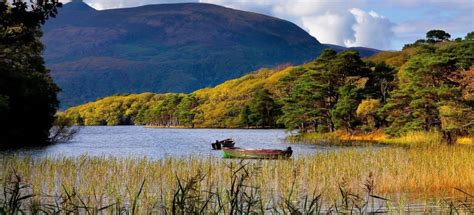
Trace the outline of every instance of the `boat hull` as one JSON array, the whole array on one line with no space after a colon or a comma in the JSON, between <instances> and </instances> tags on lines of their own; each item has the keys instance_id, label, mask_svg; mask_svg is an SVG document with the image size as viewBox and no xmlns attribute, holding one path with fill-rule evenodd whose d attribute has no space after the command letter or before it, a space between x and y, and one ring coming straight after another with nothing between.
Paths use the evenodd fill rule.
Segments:
<instances>
[{"instance_id":1,"label":"boat hull","mask_svg":"<svg viewBox=\"0 0 474 215\"><path fill-rule=\"evenodd\" d=\"M252 149L232 148L223 148L223 152L224 158L233 158L254 159L286 159L290 158L292 154L292 150L282 150L260 149Z\"/></svg>"}]
</instances>

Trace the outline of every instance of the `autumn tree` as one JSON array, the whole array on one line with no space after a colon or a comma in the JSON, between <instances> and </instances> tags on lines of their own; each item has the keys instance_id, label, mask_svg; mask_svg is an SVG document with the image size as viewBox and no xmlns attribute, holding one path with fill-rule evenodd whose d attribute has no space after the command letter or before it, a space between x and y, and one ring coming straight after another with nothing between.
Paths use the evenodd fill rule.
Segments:
<instances>
[{"instance_id":1,"label":"autumn tree","mask_svg":"<svg viewBox=\"0 0 474 215\"><path fill-rule=\"evenodd\" d=\"M378 112L381 105L381 104L380 100L376 99L366 99L361 101L356 110L356 113L359 118L363 120L364 124L363 130L365 130L370 131L375 129L377 124L377 112Z\"/></svg>"},{"instance_id":2,"label":"autumn tree","mask_svg":"<svg viewBox=\"0 0 474 215\"><path fill-rule=\"evenodd\" d=\"M470 129L474 129L474 111L468 105L464 105L460 103L449 102L440 106L438 110L440 115L441 125L441 130L444 138L448 144L453 144L456 140L459 135L465 135L469 133Z\"/></svg>"}]
</instances>

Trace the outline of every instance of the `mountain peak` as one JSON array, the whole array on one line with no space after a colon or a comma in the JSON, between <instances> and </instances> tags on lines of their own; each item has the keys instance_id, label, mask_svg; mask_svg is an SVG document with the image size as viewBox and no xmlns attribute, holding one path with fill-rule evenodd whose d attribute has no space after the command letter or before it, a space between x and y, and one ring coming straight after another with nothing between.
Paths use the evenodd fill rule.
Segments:
<instances>
[{"instance_id":1,"label":"mountain peak","mask_svg":"<svg viewBox=\"0 0 474 215\"><path fill-rule=\"evenodd\" d=\"M73 0L69 3L65 4L63 8L66 9L78 11L95 11L95 9L90 6L82 0Z\"/></svg>"}]
</instances>

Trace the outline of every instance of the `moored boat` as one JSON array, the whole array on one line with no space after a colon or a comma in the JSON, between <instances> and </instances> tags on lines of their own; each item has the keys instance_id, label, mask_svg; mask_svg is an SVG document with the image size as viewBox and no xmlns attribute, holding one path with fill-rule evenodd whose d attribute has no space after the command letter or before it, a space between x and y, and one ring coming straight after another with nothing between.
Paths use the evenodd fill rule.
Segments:
<instances>
[{"instance_id":1,"label":"moored boat","mask_svg":"<svg viewBox=\"0 0 474 215\"><path fill-rule=\"evenodd\" d=\"M232 147L230 148L223 148L222 151L223 149L224 158L237 158L258 159L286 159L291 157L293 151L292 151L291 147L289 147L285 150L265 149L248 149L236 147Z\"/></svg>"},{"instance_id":2,"label":"moored boat","mask_svg":"<svg viewBox=\"0 0 474 215\"><path fill-rule=\"evenodd\" d=\"M219 150L223 148L224 147L225 147L229 148L234 147L235 143L235 141L233 139L229 138L228 139L220 140L221 141L217 140L216 141L216 142L211 144L212 148L215 150Z\"/></svg>"}]
</instances>

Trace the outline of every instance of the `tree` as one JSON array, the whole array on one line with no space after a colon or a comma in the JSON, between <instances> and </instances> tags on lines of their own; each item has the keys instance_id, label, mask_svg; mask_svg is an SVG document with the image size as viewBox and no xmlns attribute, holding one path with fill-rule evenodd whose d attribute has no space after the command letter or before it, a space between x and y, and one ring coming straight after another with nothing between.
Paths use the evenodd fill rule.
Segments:
<instances>
[{"instance_id":1,"label":"tree","mask_svg":"<svg viewBox=\"0 0 474 215\"><path fill-rule=\"evenodd\" d=\"M279 121L285 125L289 130L297 128L304 133L309 130L316 131L317 128L322 122L328 116L329 110L326 103L323 98L325 94L324 88L328 88L324 85L319 85L317 81L321 75L321 73L317 71L308 71L294 82L294 88L291 92L290 96L284 100L283 114Z\"/></svg>"},{"instance_id":2,"label":"tree","mask_svg":"<svg viewBox=\"0 0 474 215\"><path fill-rule=\"evenodd\" d=\"M449 40L451 36L450 34L442 30L431 30L426 33L426 37L428 41L436 42L445 41Z\"/></svg>"},{"instance_id":3,"label":"tree","mask_svg":"<svg viewBox=\"0 0 474 215\"><path fill-rule=\"evenodd\" d=\"M345 51L338 54L332 50L326 50L313 62L304 67L305 71L294 82L288 97L282 100L283 104L283 116L279 119L288 129L298 128L301 132L314 131L333 131L337 128L341 128L352 129L354 125L355 111L357 104L358 91L356 86L361 77L367 76L368 72L366 65L360 58L357 52L351 51ZM349 122L343 121L349 119Z\"/></svg>"},{"instance_id":4,"label":"tree","mask_svg":"<svg viewBox=\"0 0 474 215\"><path fill-rule=\"evenodd\" d=\"M355 114L359 101L359 94L357 89L351 84L348 84L343 86L338 89L339 97L337 102L331 112L336 129L344 129L348 132L350 132L354 129L357 122L356 114Z\"/></svg>"},{"instance_id":5,"label":"tree","mask_svg":"<svg viewBox=\"0 0 474 215\"><path fill-rule=\"evenodd\" d=\"M396 70L388 65L384 62L380 62L375 65L368 75L368 80L365 86L364 92L367 97L375 98L380 99L382 103L385 103L388 97L388 93L394 88L394 82Z\"/></svg>"},{"instance_id":6,"label":"tree","mask_svg":"<svg viewBox=\"0 0 474 215\"><path fill-rule=\"evenodd\" d=\"M319 128L324 129L325 125L329 125L327 129L333 128L333 124L330 117L330 103L324 99L331 97L334 92L331 85L330 80L333 77L328 70L328 66L331 61L336 58L337 54L334 50L326 49L317 59L305 68L300 68L301 72L299 77L295 79L293 83L287 98L283 99L283 114L279 121L285 125L288 129L293 129L298 128L301 132L315 131Z\"/></svg>"},{"instance_id":7,"label":"tree","mask_svg":"<svg viewBox=\"0 0 474 215\"><path fill-rule=\"evenodd\" d=\"M251 116L251 111L249 106L247 105L245 105L241 111L239 118L240 118L240 124L248 128L250 127L251 123L250 114Z\"/></svg>"},{"instance_id":8,"label":"tree","mask_svg":"<svg viewBox=\"0 0 474 215\"><path fill-rule=\"evenodd\" d=\"M194 118L195 114L193 110L194 110L194 108L198 106L198 101L196 97L192 94L185 96L181 101L177 107L178 111L179 124L182 126L186 126L189 127L194 128Z\"/></svg>"},{"instance_id":9,"label":"tree","mask_svg":"<svg viewBox=\"0 0 474 215\"><path fill-rule=\"evenodd\" d=\"M54 17L61 4L56 0L44 0L31 2L15 1L11 4L7 1L0 1L0 96L1 100L0 123L6 125L0 135L1 143L0 147L19 147L27 145L42 145L50 143L49 132L53 124L58 104L56 93L60 90L50 77L49 71L45 67L41 54L43 47L39 39L41 35L41 26L50 17Z\"/></svg>"},{"instance_id":10,"label":"tree","mask_svg":"<svg viewBox=\"0 0 474 215\"><path fill-rule=\"evenodd\" d=\"M146 117L147 119L147 123L152 125L169 127L176 126L180 126L180 120L178 106L181 102L184 96L181 94L165 94L162 101L157 104L153 108L149 109Z\"/></svg>"},{"instance_id":11,"label":"tree","mask_svg":"<svg viewBox=\"0 0 474 215\"><path fill-rule=\"evenodd\" d=\"M388 129L389 134L396 135L404 133L411 130L428 130L432 128L440 128L440 124L437 104L441 99L438 92L441 88L441 83L437 81L443 76L437 76L443 73L442 65L436 63L438 62L444 65L448 62L439 62L436 55L430 53L415 57L410 60L407 67L399 72L399 83L398 88L393 91L391 97L388 101L385 107L389 112L387 119L391 124ZM442 89L450 89L446 87Z\"/></svg>"},{"instance_id":12,"label":"tree","mask_svg":"<svg viewBox=\"0 0 474 215\"><path fill-rule=\"evenodd\" d=\"M271 93L266 89L261 89L254 93L252 102L249 107L250 111L249 119L252 124L259 127L267 127L275 125L275 117L280 109L274 100Z\"/></svg>"},{"instance_id":13,"label":"tree","mask_svg":"<svg viewBox=\"0 0 474 215\"><path fill-rule=\"evenodd\" d=\"M465 35L465 40L474 40L474 31L472 32L467 33L466 37Z\"/></svg>"},{"instance_id":14,"label":"tree","mask_svg":"<svg viewBox=\"0 0 474 215\"><path fill-rule=\"evenodd\" d=\"M471 107L457 103L450 102L439 107L439 110L441 122L441 131L442 129L444 139L446 140L448 144L452 144L456 142L457 136L464 135L468 134L469 130L474 128L474 112Z\"/></svg>"},{"instance_id":15,"label":"tree","mask_svg":"<svg viewBox=\"0 0 474 215\"><path fill-rule=\"evenodd\" d=\"M453 131L452 125L456 125L453 119L454 114L447 114L449 109L454 110L464 109L468 102L462 98L463 88L463 84L456 79L464 71L472 66L472 60L469 56L474 52L474 43L467 43L463 42L450 44L444 47L436 48L432 50L428 49L413 56L397 74L398 80L398 86L391 92L391 96L380 112L387 114L386 119L391 123L386 132L392 135L399 135L412 130L426 130L435 129L448 131ZM471 107L462 112L466 116L474 114ZM466 132L467 126L457 127L458 132ZM449 135L445 135L446 140L450 142ZM451 106L442 108L447 104ZM456 111L452 113L460 113Z\"/></svg>"},{"instance_id":16,"label":"tree","mask_svg":"<svg viewBox=\"0 0 474 215\"><path fill-rule=\"evenodd\" d=\"M371 130L375 129L377 120L377 113L381 105L381 104L380 100L376 99L366 99L361 101L361 102L358 106L356 112L357 116L363 120L364 122L364 130Z\"/></svg>"}]
</instances>

